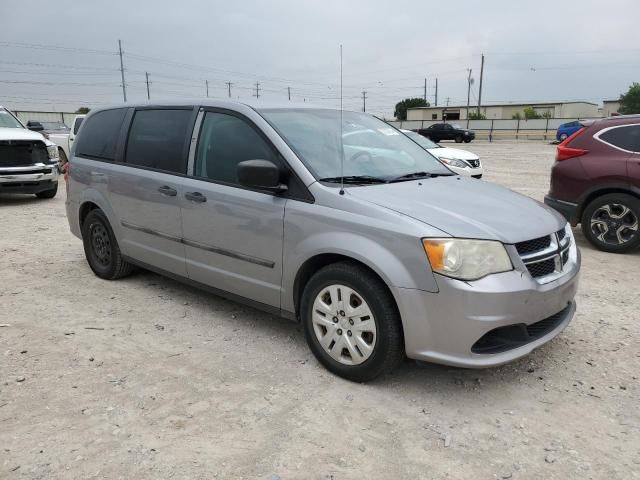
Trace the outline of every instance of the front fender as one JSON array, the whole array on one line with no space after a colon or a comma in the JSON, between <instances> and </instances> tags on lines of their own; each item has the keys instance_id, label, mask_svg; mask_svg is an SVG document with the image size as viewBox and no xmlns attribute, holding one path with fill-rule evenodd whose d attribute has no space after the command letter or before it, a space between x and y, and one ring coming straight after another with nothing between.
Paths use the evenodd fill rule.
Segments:
<instances>
[{"instance_id":1,"label":"front fender","mask_svg":"<svg viewBox=\"0 0 640 480\"><path fill-rule=\"evenodd\" d=\"M348 232L319 232L305 237L293 245L289 241L285 242L285 252L283 264L282 299L282 310L295 312L294 288L297 275L303 265L312 258L325 254L335 254L353 259L365 265L375 272L389 287L397 287L423 290L437 292L437 286L424 252L420 250L419 241L415 241L415 249L402 247L400 240L393 250L372 238Z\"/></svg>"}]
</instances>

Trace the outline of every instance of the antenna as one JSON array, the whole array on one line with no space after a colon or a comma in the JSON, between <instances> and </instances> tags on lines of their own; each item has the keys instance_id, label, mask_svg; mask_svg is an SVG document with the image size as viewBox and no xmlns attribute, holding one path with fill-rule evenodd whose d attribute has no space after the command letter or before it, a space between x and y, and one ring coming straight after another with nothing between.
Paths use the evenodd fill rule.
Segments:
<instances>
[{"instance_id":1,"label":"antenna","mask_svg":"<svg viewBox=\"0 0 640 480\"><path fill-rule=\"evenodd\" d=\"M341 159L340 157L341 165L341 185L339 194L344 196L344 155L343 132L343 47L341 43L340 48L340 115L339 119L340 125L340 143Z\"/></svg>"}]
</instances>

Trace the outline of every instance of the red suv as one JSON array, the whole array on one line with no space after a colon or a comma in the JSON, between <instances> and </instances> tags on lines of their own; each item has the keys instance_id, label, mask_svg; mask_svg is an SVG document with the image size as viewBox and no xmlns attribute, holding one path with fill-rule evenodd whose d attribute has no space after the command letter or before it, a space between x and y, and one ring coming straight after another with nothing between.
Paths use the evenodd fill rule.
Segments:
<instances>
[{"instance_id":1,"label":"red suv","mask_svg":"<svg viewBox=\"0 0 640 480\"><path fill-rule=\"evenodd\" d=\"M556 160L552 168L550 190L545 199L545 203L563 214L573 226L580 223L585 236L598 249L609 252L626 253L640 246L640 115L611 117L591 122L583 122L583 127L560 144L557 148Z\"/></svg>"}]
</instances>

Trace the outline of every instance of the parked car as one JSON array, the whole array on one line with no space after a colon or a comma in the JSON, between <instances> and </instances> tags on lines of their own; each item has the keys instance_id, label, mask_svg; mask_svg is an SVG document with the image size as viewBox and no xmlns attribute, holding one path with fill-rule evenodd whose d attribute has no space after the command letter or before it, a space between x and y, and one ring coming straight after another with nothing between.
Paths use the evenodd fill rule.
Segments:
<instances>
[{"instance_id":1,"label":"parked car","mask_svg":"<svg viewBox=\"0 0 640 480\"><path fill-rule=\"evenodd\" d=\"M200 287L214 293L301 322L310 348L321 364L338 375L356 381L366 381L394 368L404 357L466 367L496 366L520 358L558 335L574 316L580 257L569 226L561 215L530 198L489 183L455 175L408 137L369 114L306 107L256 108L234 102L204 100L198 104L129 105L90 112L82 125L69 163L66 210L71 231L82 240L88 264L98 277L111 280L128 275L137 265Z\"/></svg>"},{"instance_id":2,"label":"parked car","mask_svg":"<svg viewBox=\"0 0 640 480\"><path fill-rule=\"evenodd\" d=\"M17 193L34 194L40 198L52 198L57 194L58 180L57 166L59 159L57 146L52 142L46 139L40 134L29 130L8 110L0 106L0 193Z\"/></svg>"},{"instance_id":3,"label":"parked car","mask_svg":"<svg viewBox=\"0 0 640 480\"><path fill-rule=\"evenodd\" d=\"M581 128L583 127L579 120L566 123L562 124L558 127L556 134L556 139L561 142L565 140Z\"/></svg>"},{"instance_id":4,"label":"parked car","mask_svg":"<svg viewBox=\"0 0 640 480\"><path fill-rule=\"evenodd\" d=\"M598 249L609 252L626 253L640 246L639 220L640 216L640 115L612 117L592 122L585 122L584 126L557 147L556 160L551 171L551 182L549 194L545 198L545 203L559 211L574 225L580 224L585 237Z\"/></svg>"},{"instance_id":5,"label":"parked car","mask_svg":"<svg viewBox=\"0 0 640 480\"><path fill-rule=\"evenodd\" d=\"M428 128L416 130L418 133L430 139L435 142L438 142L442 140L453 140L457 143L463 142L468 143L475 139L475 132L471 130L463 128L457 124L445 123L431 124Z\"/></svg>"},{"instance_id":6,"label":"parked car","mask_svg":"<svg viewBox=\"0 0 640 480\"><path fill-rule=\"evenodd\" d=\"M421 146L443 163L450 169L456 173L475 178L482 178L483 172L483 168L480 160L478 156L468 151L445 147L439 145L414 131L402 129L402 132Z\"/></svg>"}]
</instances>

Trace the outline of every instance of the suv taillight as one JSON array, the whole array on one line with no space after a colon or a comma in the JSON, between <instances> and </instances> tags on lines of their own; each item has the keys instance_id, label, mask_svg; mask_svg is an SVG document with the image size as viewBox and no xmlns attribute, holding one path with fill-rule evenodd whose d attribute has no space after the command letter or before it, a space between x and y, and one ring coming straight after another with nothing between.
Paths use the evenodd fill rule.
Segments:
<instances>
[{"instance_id":1,"label":"suv taillight","mask_svg":"<svg viewBox=\"0 0 640 480\"><path fill-rule=\"evenodd\" d=\"M562 142L558 145L557 150L556 157L556 161L561 161L581 156L587 154L588 150L577 148L572 148L568 146L571 141L584 132L586 128L584 126Z\"/></svg>"}]
</instances>

